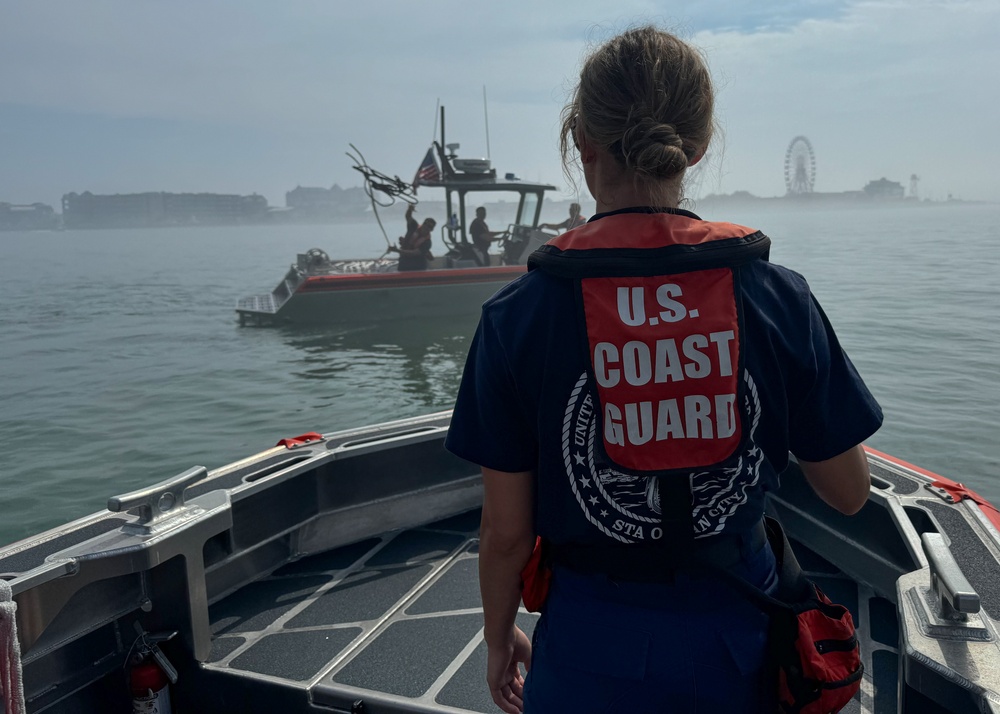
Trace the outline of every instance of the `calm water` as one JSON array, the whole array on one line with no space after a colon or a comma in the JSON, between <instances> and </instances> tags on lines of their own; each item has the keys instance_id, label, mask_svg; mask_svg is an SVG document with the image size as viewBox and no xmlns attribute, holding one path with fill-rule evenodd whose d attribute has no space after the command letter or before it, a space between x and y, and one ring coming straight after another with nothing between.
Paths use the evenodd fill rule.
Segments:
<instances>
[{"instance_id":1,"label":"calm water","mask_svg":"<svg viewBox=\"0 0 1000 714\"><path fill-rule=\"evenodd\" d=\"M375 257L385 245L373 223L333 226L241 227L49 233L0 233L0 395L0 460L0 545L104 507L107 497L172 476L197 463L213 468L272 446L279 438L421 414L451 407L474 322L386 323L358 329L240 329L233 310L237 297L270 290L299 251L319 246L335 257ZM1000 388L995 361L1000 351L1000 206L942 206L901 209L808 212L729 210L716 217L761 227L775 240L771 258L804 273L833 321L845 346L886 411L886 425L870 442L874 447L964 482L1000 503Z\"/></svg>"}]
</instances>

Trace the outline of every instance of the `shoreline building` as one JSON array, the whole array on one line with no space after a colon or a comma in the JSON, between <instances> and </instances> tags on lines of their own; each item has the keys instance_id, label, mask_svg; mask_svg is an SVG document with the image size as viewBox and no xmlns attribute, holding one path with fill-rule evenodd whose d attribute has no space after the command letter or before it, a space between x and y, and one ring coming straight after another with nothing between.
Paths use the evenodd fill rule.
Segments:
<instances>
[{"instance_id":1,"label":"shoreline building","mask_svg":"<svg viewBox=\"0 0 1000 714\"><path fill-rule=\"evenodd\" d=\"M904 187L898 182L891 181L883 177L877 180L872 180L867 183L863 189L865 195L874 199L903 199L905 195Z\"/></svg>"},{"instance_id":2,"label":"shoreline building","mask_svg":"<svg viewBox=\"0 0 1000 714\"><path fill-rule=\"evenodd\" d=\"M59 228L59 218L52 207L46 204L38 202L26 205L13 204L0 202L0 231L53 230Z\"/></svg>"},{"instance_id":3,"label":"shoreline building","mask_svg":"<svg viewBox=\"0 0 1000 714\"><path fill-rule=\"evenodd\" d=\"M265 222L268 218L268 202L263 196L256 194L246 196L233 194L152 192L131 194L99 195L87 191L81 194L71 193L62 196L63 226L68 229L95 228L135 228L194 225L230 225Z\"/></svg>"},{"instance_id":4,"label":"shoreline building","mask_svg":"<svg viewBox=\"0 0 1000 714\"><path fill-rule=\"evenodd\" d=\"M335 184L330 188L298 186L285 194L285 203L294 221L325 221L347 217L357 217L363 215L370 205L370 199L362 187L343 189Z\"/></svg>"}]
</instances>

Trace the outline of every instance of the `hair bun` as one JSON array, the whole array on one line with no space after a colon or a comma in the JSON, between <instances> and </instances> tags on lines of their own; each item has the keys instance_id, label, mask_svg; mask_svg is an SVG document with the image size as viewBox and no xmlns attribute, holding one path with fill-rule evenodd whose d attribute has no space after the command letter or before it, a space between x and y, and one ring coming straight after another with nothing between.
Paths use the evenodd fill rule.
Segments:
<instances>
[{"instance_id":1,"label":"hair bun","mask_svg":"<svg viewBox=\"0 0 1000 714\"><path fill-rule=\"evenodd\" d=\"M650 117L644 117L632 124L623 134L620 141L622 157L626 166L634 171L652 178L663 179L675 176L683 172L688 167L688 158L683 148L683 141L672 124L658 122Z\"/></svg>"}]
</instances>

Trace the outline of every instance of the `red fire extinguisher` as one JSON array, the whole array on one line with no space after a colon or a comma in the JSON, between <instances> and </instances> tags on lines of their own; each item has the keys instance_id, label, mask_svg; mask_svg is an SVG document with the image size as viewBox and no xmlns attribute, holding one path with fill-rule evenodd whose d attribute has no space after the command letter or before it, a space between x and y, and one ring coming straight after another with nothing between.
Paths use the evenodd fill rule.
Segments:
<instances>
[{"instance_id":1,"label":"red fire extinguisher","mask_svg":"<svg viewBox=\"0 0 1000 714\"><path fill-rule=\"evenodd\" d=\"M132 668L130 675L130 687L132 695L132 708L133 714L171 714L171 709L169 687L169 681L166 675L153 659L147 658Z\"/></svg>"},{"instance_id":2,"label":"red fire extinguisher","mask_svg":"<svg viewBox=\"0 0 1000 714\"><path fill-rule=\"evenodd\" d=\"M129 685L131 692L133 714L172 714L169 684L178 682L177 671L165 656L157 643L172 638L177 632L157 634L144 633L137 623L136 628L139 632L139 637L133 647L135 654L134 664L129 673Z\"/></svg>"}]
</instances>

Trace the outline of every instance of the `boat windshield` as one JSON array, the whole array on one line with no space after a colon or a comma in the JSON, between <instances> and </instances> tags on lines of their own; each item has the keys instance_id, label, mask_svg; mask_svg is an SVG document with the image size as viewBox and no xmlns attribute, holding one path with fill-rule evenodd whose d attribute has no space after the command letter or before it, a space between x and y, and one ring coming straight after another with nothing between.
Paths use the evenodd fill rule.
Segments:
<instances>
[{"instance_id":1,"label":"boat windshield","mask_svg":"<svg viewBox=\"0 0 1000 714\"><path fill-rule=\"evenodd\" d=\"M539 195L534 193L523 193L516 221L517 225L526 225L532 227L537 226L538 215L538 211L540 207Z\"/></svg>"}]
</instances>

